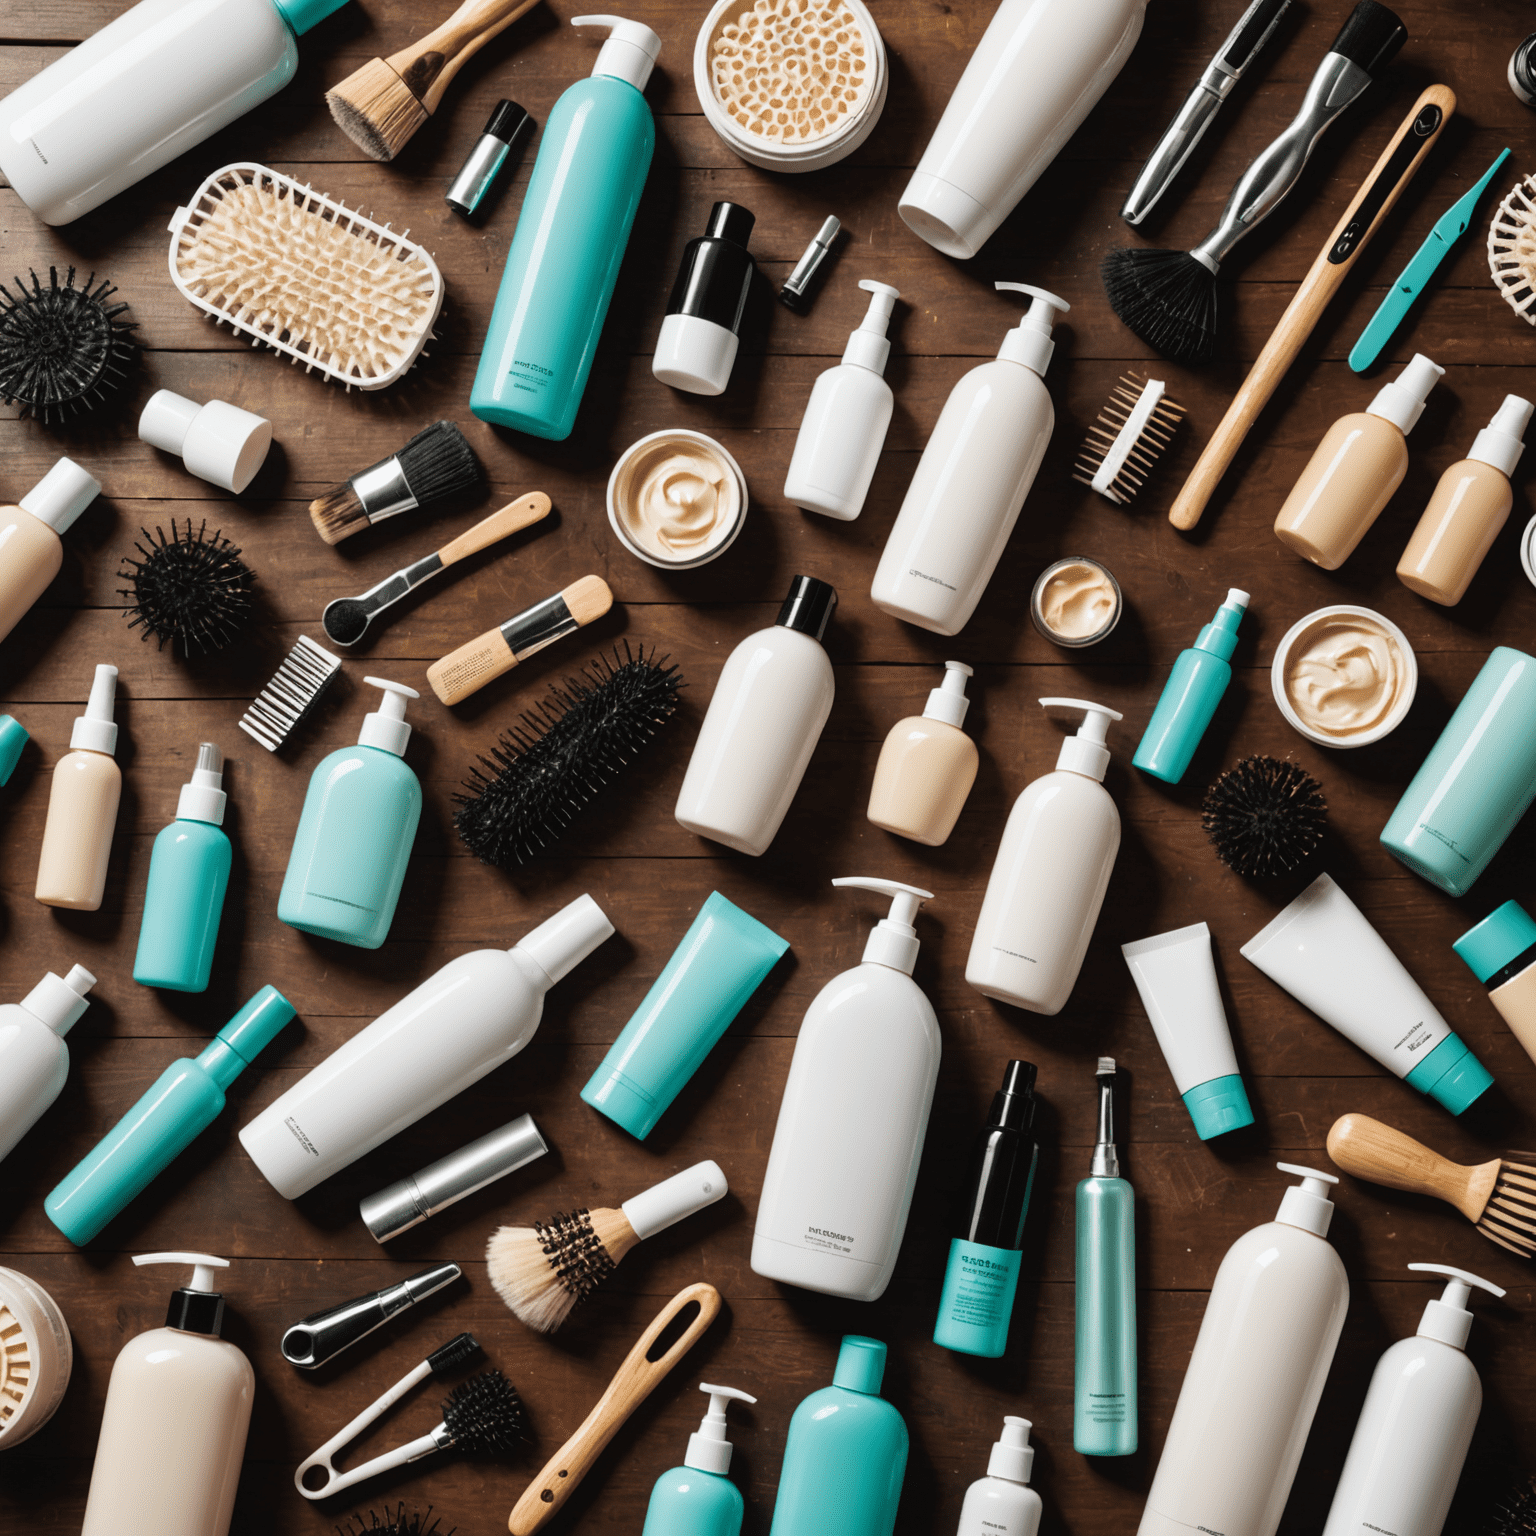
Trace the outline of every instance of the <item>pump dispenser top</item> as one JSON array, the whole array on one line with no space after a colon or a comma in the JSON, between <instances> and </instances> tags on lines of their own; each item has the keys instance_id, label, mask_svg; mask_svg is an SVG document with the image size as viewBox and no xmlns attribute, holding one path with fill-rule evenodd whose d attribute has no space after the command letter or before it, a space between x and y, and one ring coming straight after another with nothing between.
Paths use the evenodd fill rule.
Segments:
<instances>
[{"instance_id":1,"label":"pump dispenser top","mask_svg":"<svg viewBox=\"0 0 1536 1536\"><path fill-rule=\"evenodd\" d=\"M1447 1283L1442 1296L1427 1303L1417 1331L1418 1336L1432 1338L1458 1349L1464 1349L1471 1328L1472 1314L1467 1306L1473 1285L1479 1287L1496 1297L1504 1297L1505 1290L1469 1272L1449 1266L1413 1262L1406 1267L1412 1271L1436 1274L1447 1277Z\"/></svg>"},{"instance_id":2,"label":"pump dispenser top","mask_svg":"<svg viewBox=\"0 0 1536 1536\"><path fill-rule=\"evenodd\" d=\"M1005 1415L1003 1433L992 1446L986 1475L1020 1483L1028 1483L1031 1477L1035 1452L1030 1443L1032 1424L1027 1418Z\"/></svg>"},{"instance_id":3,"label":"pump dispenser top","mask_svg":"<svg viewBox=\"0 0 1536 1536\"><path fill-rule=\"evenodd\" d=\"M1066 301L1042 288L1016 282L995 282L994 289L1017 291L1030 295L1033 301L1017 327L1007 333L998 354L999 358L1021 364L1043 377L1054 354L1053 327L1058 315L1069 313L1071 306Z\"/></svg>"},{"instance_id":4,"label":"pump dispenser top","mask_svg":"<svg viewBox=\"0 0 1536 1536\"><path fill-rule=\"evenodd\" d=\"M229 1267L230 1261L220 1257L192 1252L166 1251L133 1256L134 1266L171 1265L192 1266L192 1275L189 1281L172 1293L165 1326L188 1332L216 1336L221 1335L224 1307L223 1295L217 1289L217 1270Z\"/></svg>"},{"instance_id":5,"label":"pump dispenser top","mask_svg":"<svg viewBox=\"0 0 1536 1536\"><path fill-rule=\"evenodd\" d=\"M84 749L111 755L115 753L118 730L113 718L118 670L114 665L102 664L96 667L85 714L74 721L70 743L71 750Z\"/></svg>"},{"instance_id":6,"label":"pump dispenser top","mask_svg":"<svg viewBox=\"0 0 1536 1536\"><path fill-rule=\"evenodd\" d=\"M1328 1197L1331 1186L1339 1183L1338 1177L1299 1165L1276 1163L1278 1170L1302 1177L1302 1183L1286 1190L1275 1220L1326 1238L1335 1207Z\"/></svg>"},{"instance_id":7,"label":"pump dispenser top","mask_svg":"<svg viewBox=\"0 0 1536 1536\"><path fill-rule=\"evenodd\" d=\"M1521 397L1508 394L1487 427L1479 431L1467 455L1471 459L1486 463L1497 469L1508 479L1522 455L1524 447L1523 437L1533 415L1533 403Z\"/></svg>"},{"instance_id":8,"label":"pump dispenser top","mask_svg":"<svg viewBox=\"0 0 1536 1536\"><path fill-rule=\"evenodd\" d=\"M1379 416L1393 423L1406 435L1412 430L1421 416L1427 396L1446 371L1423 354L1416 353L1396 379L1384 385L1367 408L1368 413Z\"/></svg>"},{"instance_id":9,"label":"pump dispenser top","mask_svg":"<svg viewBox=\"0 0 1536 1536\"><path fill-rule=\"evenodd\" d=\"M974 675L974 669L965 663L952 660L945 662L946 671L941 686L930 691L923 717L938 719L958 729L963 726L970 702L965 690L967 680Z\"/></svg>"},{"instance_id":10,"label":"pump dispenser top","mask_svg":"<svg viewBox=\"0 0 1536 1536\"><path fill-rule=\"evenodd\" d=\"M378 710L365 715L358 741L359 745L374 747L403 757L412 729L405 719L406 699L420 699L419 691L380 677L367 676L365 682L384 691Z\"/></svg>"},{"instance_id":11,"label":"pump dispenser top","mask_svg":"<svg viewBox=\"0 0 1536 1536\"><path fill-rule=\"evenodd\" d=\"M609 29L609 36L602 44L591 72L591 76L608 76L626 81L640 91L645 89L662 46L662 39L649 26L611 14L596 14L573 17L571 23L575 27L601 27Z\"/></svg>"},{"instance_id":12,"label":"pump dispenser top","mask_svg":"<svg viewBox=\"0 0 1536 1536\"><path fill-rule=\"evenodd\" d=\"M88 1005L87 994L98 979L83 966L74 965L65 978L49 971L21 1002L20 1006L59 1036L63 1038L84 1013Z\"/></svg>"},{"instance_id":13,"label":"pump dispenser top","mask_svg":"<svg viewBox=\"0 0 1536 1536\"><path fill-rule=\"evenodd\" d=\"M221 749L214 743L204 742L199 745L197 764L190 780L180 791L176 814L176 820L195 820L217 826L222 825L227 804L227 795L222 786L224 761Z\"/></svg>"},{"instance_id":14,"label":"pump dispenser top","mask_svg":"<svg viewBox=\"0 0 1536 1536\"><path fill-rule=\"evenodd\" d=\"M882 376L890 353L890 343L887 333L894 306L900 295L895 287L872 280L861 280L857 287L871 294L869 308L859 327L851 333L842 358L843 364L860 366Z\"/></svg>"},{"instance_id":15,"label":"pump dispenser top","mask_svg":"<svg viewBox=\"0 0 1536 1536\"><path fill-rule=\"evenodd\" d=\"M1042 707L1084 710L1084 719L1076 734L1065 739L1061 746L1056 766L1058 770L1072 771L1102 782L1111 757L1106 741L1109 722L1124 719L1121 713L1089 701L1063 697L1048 697L1037 700Z\"/></svg>"},{"instance_id":16,"label":"pump dispenser top","mask_svg":"<svg viewBox=\"0 0 1536 1536\"><path fill-rule=\"evenodd\" d=\"M915 932L915 918L923 903L933 898L932 893L913 886L872 877L845 877L832 880L833 886L859 888L890 896L892 903L888 916L878 922L870 933L861 962L880 964L910 975L913 971L920 944Z\"/></svg>"},{"instance_id":17,"label":"pump dispenser top","mask_svg":"<svg viewBox=\"0 0 1536 1536\"><path fill-rule=\"evenodd\" d=\"M701 1383L699 1389L710 1396L709 1408L702 1420L698 1431L690 1435L684 1465L721 1476L729 1472L734 1447L727 1437L727 1404L733 1400L753 1404L758 1400L744 1391L730 1387Z\"/></svg>"}]
</instances>

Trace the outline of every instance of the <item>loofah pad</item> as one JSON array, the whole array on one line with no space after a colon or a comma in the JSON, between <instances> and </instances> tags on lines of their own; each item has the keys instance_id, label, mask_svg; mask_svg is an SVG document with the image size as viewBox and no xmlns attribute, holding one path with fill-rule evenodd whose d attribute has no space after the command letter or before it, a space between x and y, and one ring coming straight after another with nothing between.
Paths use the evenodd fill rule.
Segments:
<instances>
[{"instance_id":1,"label":"loofah pad","mask_svg":"<svg viewBox=\"0 0 1536 1536\"><path fill-rule=\"evenodd\" d=\"M1510 192L1496 210L1490 226L1487 245L1490 273L1503 298L1527 323L1536 325L1536 248L1536 179L1527 174Z\"/></svg>"}]
</instances>

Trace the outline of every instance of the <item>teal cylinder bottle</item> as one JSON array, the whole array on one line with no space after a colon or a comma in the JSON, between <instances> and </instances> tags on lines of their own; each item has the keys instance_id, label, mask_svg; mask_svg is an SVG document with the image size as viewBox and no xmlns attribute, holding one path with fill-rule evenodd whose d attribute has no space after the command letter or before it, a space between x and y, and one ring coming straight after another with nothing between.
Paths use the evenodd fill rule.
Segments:
<instances>
[{"instance_id":1,"label":"teal cylinder bottle","mask_svg":"<svg viewBox=\"0 0 1536 1536\"><path fill-rule=\"evenodd\" d=\"M221 827L228 799L222 787L223 754L214 743L201 743L192 780L181 789L175 822L161 830L154 841L133 978L142 985L186 992L202 992L207 988L232 861L231 843Z\"/></svg>"},{"instance_id":2,"label":"teal cylinder bottle","mask_svg":"<svg viewBox=\"0 0 1536 1536\"><path fill-rule=\"evenodd\" d=\"M1236 647L1239 625L1250 600L1249 593L1232 588L1210 623L1202 628L1193 647L1184 650L1178 658L1133 758L1134 766L1166 783L1179 784L1231 680L1230 659Z\"/></svg>"},{"instance_id":3,"label":"teal cylinder bottle","mask_svg":"<svg viewBox=\"0 0 1536 1536\"><path fill-rule=\"evenodd\" d=\"M412 728L404 721L405 699L420 697L414 689L372 676L365 681L385 691L378 711L366 715L357 746L331 753L313 771L277 905L279 920L302 931L373 950L383 945L393 919L420 816L423 797L418 779L402 758Z\"/></svg>"},{"instance_id":4,"label":"teal cylinder bottle","mask_svg":"<svg viewBox=\"0 0 1536 1536\"><path fill-rule=\"evenodd\" d=\"M274 988L267 985L251 998L196 1058L182 1058L172 1063L99 1144L54 1189L45 1200L45 1212L57 1228L76 1246L89 1242L221 1113L229 1085L294 1016L294 1007Z\"/></svg>"},{"instance_id":5,"label":"teal cylinder bottle","mask_svg":"<svg viewBox=\"0 0 1536 1536\"><path fill-rule=\"evenodd\" d=\"M471 412L482 420L551 440L565 440L572 431L650 165L655 143L655 125L643 92L662 42L653 30L638 23L607 15L573 17L572 25L603 25L611 28L590 77L569 87L551 110L517 224L470 397Z\"/></svg>"},{"instance_id":6,"label":"teal cylinder bottle","mask_svg":"<svg viewBox=\"0 0 1536 1536\"><path fill-rule=\"evenodd\" d=\"M744 1513L744 1498L728 1476L733 1447L726 1437L726 1404L732 1400L755 1403L757 1399L735 1388L701 1384L699 1389L710 1396L710 1405L698 1431L691 1435L683 1465L663 1473L653 1487L642 1536L739 1536Z\"/></svg>"},{"instance_id":7,"label":"teal cylinder bottle","mask_svg":"<svg viewBox=\"0 0 1536 1536\"><path fill-rule=\"evenodd\" d=\"M851 1334L842 1338L833 1384L810 1394L797 1407L791 1419L769 1536L892 1536L909 1448L908 1430L899 1412L879 1395L888 1350L882 1341Z\"/></svg>"}]
</instances>

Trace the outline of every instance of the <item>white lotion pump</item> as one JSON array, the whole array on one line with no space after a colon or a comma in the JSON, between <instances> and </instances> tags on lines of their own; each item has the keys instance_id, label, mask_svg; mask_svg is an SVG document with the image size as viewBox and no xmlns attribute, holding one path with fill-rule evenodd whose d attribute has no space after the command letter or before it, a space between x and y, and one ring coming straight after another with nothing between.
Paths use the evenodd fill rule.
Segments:
<instances>
[{"instance_id":1,"label":"white lotion pump","mask_svg":"<svg viewBox=\"0 0 1536 1536\"><path fill-rule=\"evenodd\" d=\"M983 994L1041 1014L1054 1015L1064 1006L1075 984L1100 911L1119 848L1122 827L1118 810L1102 782L1111 757L1106 741L1109 722L1122 720L1121 713L1085 700L1049 696L1038 701L1042 707L1081 710L1085 716L1077 734L1062 741L1055 770L1029 783L1012 808L992 870L967 962L966 981Z\"/></svg>"},{"instance_id":2,"label":"white lotion pump","mask_svg":"<svg viewBox=\"0 0 1536 1536\"><path fill-rule=\"evenodd\" d=\"M1383 1354L1374 1372L1322 1536L1357 1536L1380 1531L1399 1536L1439 1536L1460 1478L1484 1396L1478 1373L1464 1352L1473 1317L1467 1306L1473 1285L1501 1298L1506 1292L1474 1274L1448 1266L1415 1263L1408 1269L1448 1277L1442 1297L1427 1303L1415 1337L1401 1340Z\"/></svg>"},{"instance_id":3,"label":"white lotion pump","mask_svg":"<svg viewBox=\"0 0 1536 1536\"><path fill-rule=\"evenodd\" d=\"M67 1079L70 1054L63 1038L88 1007L87 995L98 979L83 967L75 964L64 978L49 971L19 1004L0 1005L0 1160L5 1157L57 1098Z\"/></svg>"},{"instance_id":4,"label":"white lotion pump","mask_svg":"<svg viewBox=\"0 0 1536 1536\"><path fill-rule=\"evenodd\" d=\"M1031 1420L1007 1415L1000 1438L992 1446L986 1476L972 1483L966 1493L957 1529L957 1536L1036 1536L1042 1512L1042 1502L1038 1493L1029 1486L1035 1451L1030 1444Z\"/></svg>"},{"instance_id":5,"label":"white lotion pump","mask_svg":"<svg viewBox=\"0 0 1536 1536\"><path fill-rule=\"evenodd\" d=\"M930 892L892 881L854 876L831 883L890 896L890 910L869 935L860 965L833 978L815 997L802 1022L781 1104L758 1211L750 1266L757 1274L824 1293L864 1301L878 1300L890 1281L907 1222L938 1073L942 1041L934 1008L911 976L919 948L914 919Z\"/></svg>"},{"instance_id":6,"label":"white lotion pump","mask_svg":"<svg viewBox=\"0 0 1536 1536\"><path fill-rule=\"evenodd\" d=\"M1071 305L1046 290L1019 283L998 282L994 288L1030 294L1032 303L1017 327L1007 332L996 359L970 370L955 385L928 440L882 554L871 591L875 604L895 617L949 637L959 632L971 617L994 572L1040 466L1054 427L1054 407L1042 378L1054 352L1053 324Z\"/></svg>"}]
</instances>

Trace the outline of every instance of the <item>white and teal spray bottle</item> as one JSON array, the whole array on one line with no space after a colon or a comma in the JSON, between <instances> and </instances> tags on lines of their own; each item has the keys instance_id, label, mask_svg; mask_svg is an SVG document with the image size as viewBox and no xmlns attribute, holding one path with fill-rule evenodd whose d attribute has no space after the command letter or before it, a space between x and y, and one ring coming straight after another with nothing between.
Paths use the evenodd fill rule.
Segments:
<instances>
[{"instance_id":1,"label":"white and teal spray bottle","mask_svg":"<svg viewBox=\"0 0 1536 1536\"><path fill-rule=\"evenodd\" d=\"M698 1430L690 1436L683 1465L665 1472L654 1484L642 1536L739 1536L744 1514L743 1496L727 1476L734 1450L726 1435L728 1401L757 1402L751 1395L731 1387L701 1384L699 1389L710 1396L709 1408Z\"/></svg>"}]
</instances>

